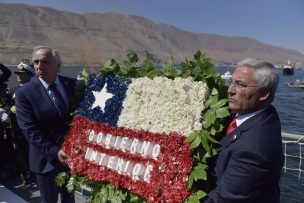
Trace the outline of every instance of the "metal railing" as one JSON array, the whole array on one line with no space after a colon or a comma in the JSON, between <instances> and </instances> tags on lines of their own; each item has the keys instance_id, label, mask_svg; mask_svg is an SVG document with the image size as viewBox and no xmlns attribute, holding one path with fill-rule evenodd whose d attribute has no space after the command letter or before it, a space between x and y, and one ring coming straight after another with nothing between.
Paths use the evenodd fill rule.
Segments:
<instances>
[{"instance_id":1,"label":"metal railing","mask_svg":"<svg viewBox=\"0 0 304 203\"><path fill-rule=\"evenodd\" d=\"M283 131L282 135L283 143L284 157L285 159L283 168L285 173L288 171L297 171L298 173L298 178L300 179L302 174L304 173L304 160L303 162L304 156L304 135L285 133Z\"/></svg>"}]
</instances>

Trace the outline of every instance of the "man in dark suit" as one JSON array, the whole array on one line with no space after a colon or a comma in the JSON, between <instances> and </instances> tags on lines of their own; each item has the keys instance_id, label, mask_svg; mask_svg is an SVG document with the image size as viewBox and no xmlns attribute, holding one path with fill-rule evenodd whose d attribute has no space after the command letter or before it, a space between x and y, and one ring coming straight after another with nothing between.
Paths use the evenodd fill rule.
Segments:
<instances>
[{"instance_id":1,"label":"man in dark suit","mask_svg":"<svg viewBox=\"0 0 304 203\"><path fill-rule=\"evenodd\" d=\"M204 201L210 203L280 203L280 195L279 182L284 160L281 135L281 124L278 114L275 109L271 104L278 84L279 77L273 65L267 62L256 59L245 59L239 62L232 76L230 85L228 90L229 98L229 108L236 113L236 122L234 128L230 125L227 133L220 141L220 146L218 149L218 153L210 165L211 171L211 179L214 183L214 188L207 196Z\"/></svg>"},{"instance_id":2,"label":"man in dark suit","mask_svg":"<svg viewBox=\"0 0 304 203\"><path fill-rule=\"evenodd\" d=\"M37 76L33 77L31 81L25 84L16 91L16 114L18 123L21 130L29 142L30 146L30 155L29 153L30 168L35 174L42 201L44 203L56 203L58 198L58 194L61 193L61 202L67 203L74 202L74 198L73 194L68 193L65 187L60 188L55 185L54 179L59 172L68 171L68 167L64 164L68 158L66 154L60 147L67 132L68 128L68 122L70 99L72 95L76 80L71 78L64 77L57 74L60 69L61 61L59 53L53 49L45 46L40 46L33 49L32 59Z\"/></svg>"}]
</instances>

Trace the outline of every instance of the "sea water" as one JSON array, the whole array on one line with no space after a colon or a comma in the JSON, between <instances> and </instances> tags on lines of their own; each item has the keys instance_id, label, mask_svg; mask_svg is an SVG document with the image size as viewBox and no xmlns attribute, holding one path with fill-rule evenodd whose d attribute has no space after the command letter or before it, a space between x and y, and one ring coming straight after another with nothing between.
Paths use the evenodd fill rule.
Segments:
<instances>
[{"instance_id":1,"label":"sea water","mask_svg":"<svg viewBox=\"0 0 304 203\"><path fill-rule=\"evenodd\" d=\"M282 70L279 70L280 77L280 81L277 92L275 97L274 104L279 114L281 120L282 126L282 130L285 132L299 134L304 136L304 88L294 88L290 87L285 83L290 82L297 80L304 80L304 70L295 70L294 75L290 76L282 76ZM289 168L299 169L297 170L288 170L284 172L281 180L281 184L282 202L291 202L304 203L304 173L299 170L304 170L304 145L294 144L287 144L286 150L286 154L295 155L303 158L289 157L286 161L286 163Z\"/></svg>"}]
</instances>

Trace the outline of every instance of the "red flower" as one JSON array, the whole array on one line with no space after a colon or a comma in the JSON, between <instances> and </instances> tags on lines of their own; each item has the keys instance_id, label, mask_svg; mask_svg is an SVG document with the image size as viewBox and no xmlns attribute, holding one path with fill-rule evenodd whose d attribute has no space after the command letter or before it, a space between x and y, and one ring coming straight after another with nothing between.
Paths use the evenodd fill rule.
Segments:
<instances>
[{"instance_id":1,"label":"red flower","mask_svg":"<svg viewBox=\"0 0 304 203\"><path fill-rule=\"evenodd\" d=\"M176 133L165 134L157 133L152 133L141 130L134 130L123 128L113 128L107 125L100 123L96 123L79 116L75 116L69 133L62 147L71 158L70 163L72 173L76 173L91 180L98 181L106 181L111 183L117 188L125 188L136 194L143 196L149 202L180 202L186 199L189 195L187 180L188 175L191 171L192 167L192 159L189 144L184 142L185 137L181 136ZM111 147L107 148L102 145L88 141L88 132L93 129L95 133L101 132L104 134L110 134L115 136L126 137L129 139L137 139L159 144L161 148L156 160L148 156L143 156L137 153L133 154L127 151L123 151L118 148ZM150 183L141 179L139 180L132 179L131 175L127 175L119 174L117 171L98 164L85 158L87 147L99 153L105 154L110 157L118 157L124 160L127 160L133 163L139 163L146 167L149 163L153 168L150 173Z\"/></svg>"}]
</instances>

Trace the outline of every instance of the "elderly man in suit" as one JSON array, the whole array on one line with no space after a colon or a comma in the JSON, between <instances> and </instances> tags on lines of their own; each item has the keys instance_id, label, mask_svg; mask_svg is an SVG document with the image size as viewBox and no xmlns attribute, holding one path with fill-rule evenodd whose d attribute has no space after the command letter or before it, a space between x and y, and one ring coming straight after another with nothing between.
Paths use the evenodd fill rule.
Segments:
<instances>
[{"instance_id":1,"label":"elderly man in suit","mask_svg":"<svg viewBox=\"0 0 304 203\"><path fill-rule=\"evenodd\" d=\"M67 203L74 202L74 196L66 191L65 187L60 188L55 185L54 179L59 172L67 171L68 167L64 164L67 158L66 154L60 147L67 132L68 128L68 122L70 99L72 95L76 80L58 75L61 65L61 61L59 53L53 49L45 46L34 47L32 58L37 77L33 77L31 81L25 84L16 91L16 98L15 100L17 121L22 132L29 142L30 146L30 155L29 153L30 168L35 174L42 201L44 203L56 203L58 198L58 194L61 193L61 202Z\"/></svg>"},{"instance_id":2,"label":"elderly man in suit","mask_svg":"<svg viewBox=\"0 0 304 203\"><path fill-rule=\"evenodd\" d=\"M214 181L214 188L207 196L204 201L210 203L276 203L280 202L280 195L279 182L284 160L281 135L281 123L277 112L271 103L273 101L279 78L277 73L273 65L267 62L257 59L245 59L239 62L232 76L230 85L228 90L229 98L229 108L237 114L227 129L226 135L220 141L220 145L217 156L213 160L214 165L210 165L213 170L211 177Z\"/></svg>"}]
</instances>

